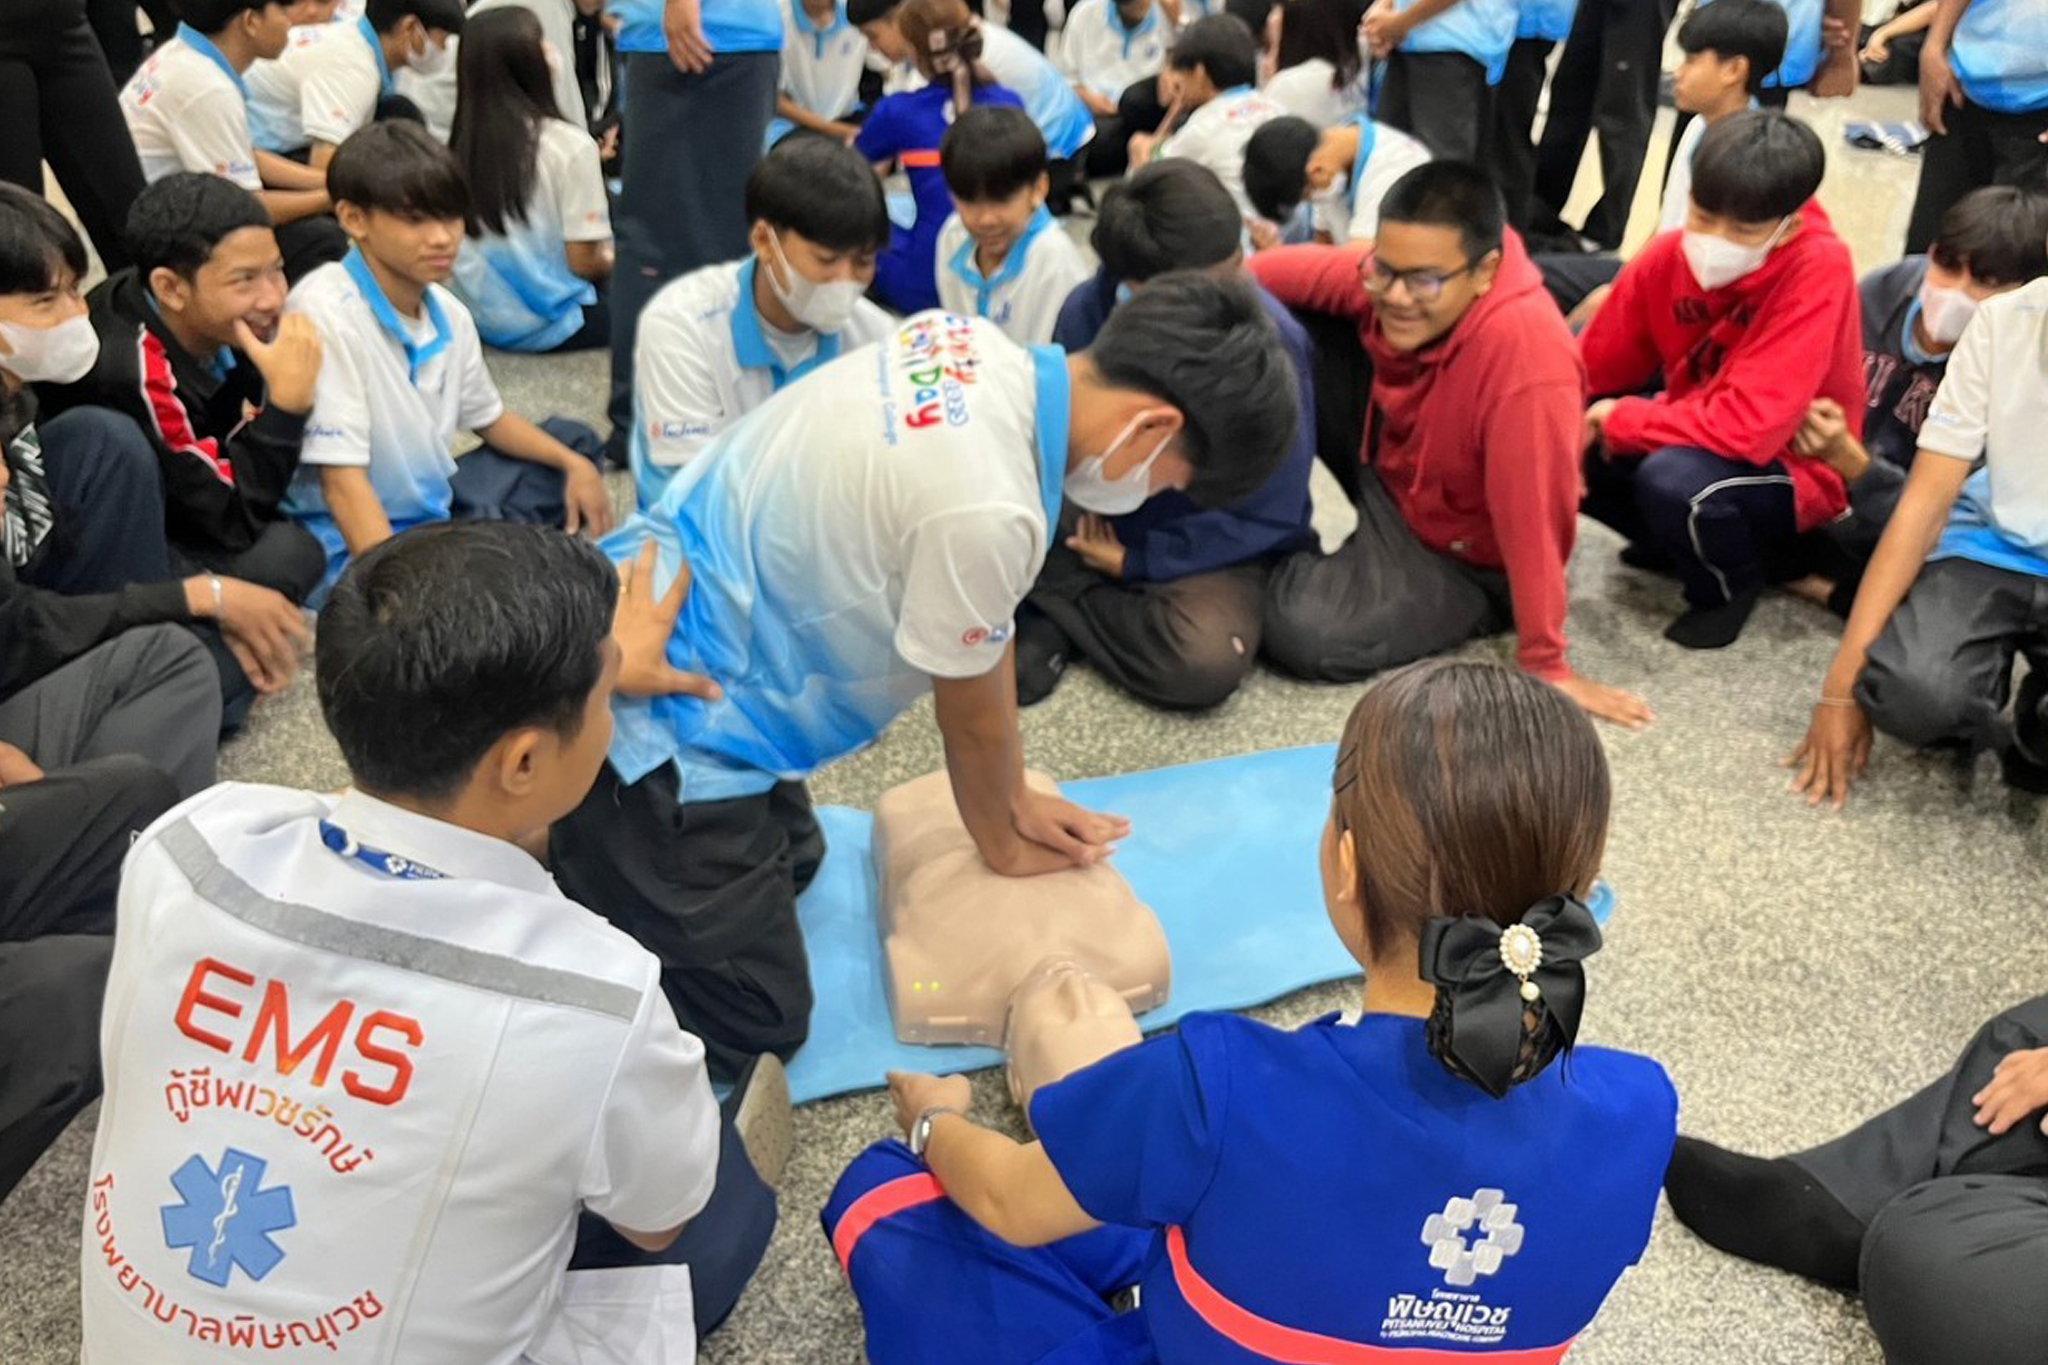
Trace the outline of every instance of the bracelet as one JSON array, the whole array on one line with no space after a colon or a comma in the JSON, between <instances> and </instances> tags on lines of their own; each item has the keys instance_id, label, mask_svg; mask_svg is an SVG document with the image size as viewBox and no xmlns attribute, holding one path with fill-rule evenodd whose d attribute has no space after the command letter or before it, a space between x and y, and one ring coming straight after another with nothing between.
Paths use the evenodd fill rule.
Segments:
<instances>
[{"instance_id":1,"label":"bracelet","mask_svg":"<svg viewBox=\"0 0 2048 1365\"><path fill-rule=\"evenodd\" d=\"M1859 703L1852 698L1839 698L1823 695L1817 700L1816 705L1822 707L1849 709L1859 709Z\"/></svg>"},{"instance_id":2,"label":"bracelet","mask_svg":"<svg viewBox=\"0 0 2048 1365\"><path fill-rule=\"evenodd\" d=\"M224 614L223 593L223 586L220 577L216 574L210 572L207 576L211 591L213 606L213 619L218 622Z\"/></svg>"}]
</instances>

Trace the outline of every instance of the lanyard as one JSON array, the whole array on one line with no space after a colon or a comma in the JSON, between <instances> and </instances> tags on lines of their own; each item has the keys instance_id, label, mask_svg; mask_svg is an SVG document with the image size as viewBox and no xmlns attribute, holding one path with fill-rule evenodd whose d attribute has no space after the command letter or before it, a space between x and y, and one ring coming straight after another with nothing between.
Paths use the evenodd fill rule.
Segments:
<instances>
[{"instance_id":1,"label":"lanyard","mask_svg":"<svg viewBox=\"0 0 2048 1365\"><path fill-rule=\"evenodd\" d=\"M353 246L343 259L344 267L358 285L375 318L384 332L403 347L408 363L410 382L417 384L421 367L447 349L452 339L452 332L444 312L430 289L423 296L424 307L434 335L424 344L415 342L358 249Z\"/></svg>"},{"instance_id":2,"label":"lanyard","mask_svg":"<svg viewBox=\"0 0 2048 1365\"><path fill-rule=\"evenodd\" d=\"M446 874L402 856L359 844L345 831L330 821L322 820L319 827L323 843L335 853L358 862L380 875L411 881L424 881L445 879Z\"/></svg>"}]
</instances>

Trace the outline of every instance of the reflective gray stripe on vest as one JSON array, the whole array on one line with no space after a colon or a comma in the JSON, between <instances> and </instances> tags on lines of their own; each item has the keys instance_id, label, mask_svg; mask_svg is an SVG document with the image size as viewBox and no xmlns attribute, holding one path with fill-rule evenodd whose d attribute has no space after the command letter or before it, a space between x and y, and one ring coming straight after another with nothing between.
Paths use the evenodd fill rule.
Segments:
<instances>
[{"instance_id":1,"label":"reflective gray stripe on vest","mask_svg":"<svg viewBox=\"0 0 2048 1365\"><path fill-rule=\"evenodd\" d=\"M503 995L607 1015L630 1023L639 1011L641 993L630 987L561 969L541 966L376 925L364 924L316 908L264 896L226 866L188 817L164 829L157 840L202 899L256 929L310 948L379 964Z\"/></svg>"}]
</instances>

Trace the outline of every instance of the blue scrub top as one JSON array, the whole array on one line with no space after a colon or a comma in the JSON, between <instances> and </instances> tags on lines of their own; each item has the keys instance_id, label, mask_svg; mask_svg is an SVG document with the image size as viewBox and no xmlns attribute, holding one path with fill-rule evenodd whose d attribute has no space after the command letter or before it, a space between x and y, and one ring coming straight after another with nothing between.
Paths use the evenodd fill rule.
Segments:
<instances>
[{"instance_id":1,"label":"blue scrub top","mask_svg":"<svg viewBox=\"0 0 2048 1365\"><path fill-rule=\"evenodd\" d=\"M1950 60L1967 97L1986 108L2005 113L2027 113L2048 108L2048 4L2038 0L1972 0L1956 27Z\"/></svg>"},{"instance_id":2,"label":"blue scrub top","mask_svg":"<svg viewBox=\"0 0 2048 1365\"><path fill-rule=\"evenodd\" d=\"M701 17L705 37L715 54L781 51L784 34L781 10L776 0L702 0ZM664 0L608 0L607 7L622 23L615 43L620 53L668 51L663 25Z\"/></svg>"},{"instance_id":3,"label":"blue scrub top","mask_svg":"<svg viewBox=\"0 0 2048 1365\"><path fill-rule=\"evenodd\" d=\"M1640 1056L1584 1046L1498 1101L1446 1071L1426 1050L1423 1020L1374 1014L1351 1026L1330 1017L1289 1033L1230 1014L1188 1015L1175 1032L1127 1049L1040 1091L1031 1104L1032 1128L1085 1211L1106 1223L1180 1230L1186 1259L1200 1279L1236 1307L1287 1328L1381 1348L1506 1351L1559 1347L1591 1322L1618 1277L1645 1249L1676 1130L1677 1097L1661 1066ZM1217 1365L1271 1364L1222 1336L1182 1297L1167 1234L1157 1240L1142 1277L1141 1308L1160 1362Z\"/></svg>"}]
</instances>

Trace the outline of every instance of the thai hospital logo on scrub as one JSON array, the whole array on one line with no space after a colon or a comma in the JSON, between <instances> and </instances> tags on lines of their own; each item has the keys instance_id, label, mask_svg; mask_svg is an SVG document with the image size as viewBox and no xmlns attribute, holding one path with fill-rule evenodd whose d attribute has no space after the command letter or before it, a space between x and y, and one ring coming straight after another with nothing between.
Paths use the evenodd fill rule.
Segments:
<instances>
[{"instance_id":1,"label":"thai hospital logo on scrub","mask_svg":"<svg viewBox=\"0 0 2048 1365\"><path fill-rule=\"evenodd\" d=\"M1527 1230L1517 1221L1518 1205L1506 1201L1504 1191L1485 1187L1466 1197L1449 1197L1441 1211L1427 1216L1418 1239L1427 1250L1427 1265L1440 1274L1446 1287L1432 1287L1427 1295L1403 1294L1390 1297L1381 1332L1382 1339L1430 1338L1473 1346L1495 1346L1505 1339L1512 1308L1488 1304L1482 1294L1464 1291L1498 1272L1504 1263L1522 1249Z\"/></svg>"},{"instance_id":2,"label":"thai hospital logo on scrub","mask_svg":"<svg viewBox=\"0 0 2048 1365\"><path fill-rule=\"evenodd\" d=\"M971 420L966 401L967 387L977 382L980 359L969 320L949 314L930 314L913 318L896 333L893 362L895 371L907 393L900 415L901 424L917 431L943 423L962 428Z\"/></svg>"}]
</instances>

